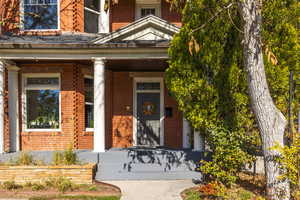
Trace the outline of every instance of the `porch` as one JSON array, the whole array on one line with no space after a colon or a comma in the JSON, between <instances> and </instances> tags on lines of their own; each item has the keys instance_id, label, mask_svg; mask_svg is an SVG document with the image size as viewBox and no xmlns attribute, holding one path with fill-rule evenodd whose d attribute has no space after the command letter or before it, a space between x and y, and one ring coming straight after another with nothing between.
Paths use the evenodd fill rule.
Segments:
<instances>
[{"instance_id":1,"label":"porch","mask_svg":"<svg viewBox=\"0 0 300 200\"><path fill-rule=\"evenodd\" d=\"M166 59L95 59L94 62L83 60L73 60L65 61L52 59L39 61L25 60L4 60L1 65L8 71L2 74L7 84L4 88L8 96L3 98L4 103L8 112L3 116L4 126L4 132L2 136L2 152L11 152L23 150L59 150L66 149L71 143L74 149L92 149L96 152L104 152L111 148L123 148L141 146L164 146L170 148L192 148L197 151L204 147L199 134L194 134L189 124L183 117L177 106L176 101L171 97L164 84L164 72L168 66ZM37 117L43 117L37 111L48 107L45 98L53 102L57 102L52 109L56 118L51 117L52 126L49 122L38 123ZM44 91L53 91L50 95Z\"/></svg>"},{"instance_id":2,"label":"porch","mask_svg":"<svg viewBox=\"0 0 300 200\"><path fill-rule=\"evenodd\" d=\"M84 163L87 162L97 163L97 170L95 179L100 181L111 180L176 180L193 179L197 181L201 180L202 176L200 172L195 171L200 160L203 159L203 153L195 151L179 149L159 148L160 147L155 148L131 147L133 148L111 149L102 153L98 153L87 150L76 150L76 153L80 161ZM35 151L30 153L35 158L43 161L46 163L51 163L52 155L53 151ZM0 162L6 162L15 159L21 152L16 152L14 153L0 154Z\"/></svg>"}]
</instances>

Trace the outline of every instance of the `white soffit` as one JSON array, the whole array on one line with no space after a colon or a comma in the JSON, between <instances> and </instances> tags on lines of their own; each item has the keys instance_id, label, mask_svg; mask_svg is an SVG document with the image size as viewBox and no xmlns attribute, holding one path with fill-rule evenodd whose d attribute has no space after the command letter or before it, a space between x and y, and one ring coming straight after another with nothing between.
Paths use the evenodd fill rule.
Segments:
<instances>
[{"instance_id":1,"label":"white soffit","mask_svg":"<svg viewBox=\"0 0 300 200\"><path fill-rule=\"evenodd\" d=\"M148 16L140 19L122 28L103 37L93 40L92 43L96 44L100 44L112 42L131 41L152 40L150 41L167 40L171 40L174 34L179 32L179 27L176 26L158 17L153 15Z\"/></svg>"}]
</instances>

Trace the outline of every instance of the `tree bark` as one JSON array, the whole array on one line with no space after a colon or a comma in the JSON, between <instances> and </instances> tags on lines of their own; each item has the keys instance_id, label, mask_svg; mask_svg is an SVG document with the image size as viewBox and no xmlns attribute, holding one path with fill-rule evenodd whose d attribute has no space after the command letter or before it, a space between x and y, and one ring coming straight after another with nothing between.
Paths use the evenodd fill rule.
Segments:
<instances>
[{"instance_id":1,"label":"tree bark","mask_svg":"<svg viewBox=\"0 0 300 200\"><path fill-rule=\"evenodd\" d=\"M258 124L261 137L265 164L266 179L267 185L266 191L268 200L286 200L290 199L290 189L288 180L279 180L278 178L282 172L280 169L279 163L275 161L276 157L280 156L280 152L270 149L277 144L284 145L284 133L287 122L284 116L276 107L271 97L267 82L264 66L263 57L261 38L261 33L262 17L261 12L262 4L262 0L241 0L239 3L239 8L241 16L244 21L244 33L243 44L244 64L248 79L248 83L251 105Z\"/></svg>"}]
</instances>

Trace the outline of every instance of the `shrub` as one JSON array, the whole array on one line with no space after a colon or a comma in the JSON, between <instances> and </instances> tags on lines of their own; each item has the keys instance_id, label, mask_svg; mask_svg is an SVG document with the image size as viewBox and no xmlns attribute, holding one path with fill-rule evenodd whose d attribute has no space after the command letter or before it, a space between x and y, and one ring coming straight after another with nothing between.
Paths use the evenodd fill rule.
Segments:
<instances>
[{"instance_id":1,"label":"shrub","mask_svg":"<svg viewBox=\"0 0 300 200\"><path fill-rule=\"evenodd\" d=\"M22 186L17 184L13 181L6 181L4 182L3 183L3 188L7 190L12 190L21 188Z\"/></svg>"},{"instance_id":2,"label":"shrub","mask_svg":"<svg viewBox=\"0 0 300 200\"><path fill-rule=\"evenodd\" d=\"M296 136L290 146L286 146L282 147L283 146L277 145L273 149L280 151L283 157L277 158L277 160L281 165L281 166L283 173L280 177L277 178L282 179L288 179L290 182L295 195L296 191L300 190L300 136Z\"/></svg>"},{"instance_id":3,"label":"shrub","mask_svg":"<svg viewBox=\"0 0 300 200\"><path fill-rule=\"evenodd\" d=\"M62 152L54 152L54 153L52 157L52 163L55 165L69 165L78 164L78 161L77 156L75 152L73 152L71 145L68 149Z\"/></svg>"},{"instance_id":4,"label":"shrub","mask_svg":"<svg viewBox=\"0 0 300 200\"><path fill-rule=\"evenodd\" d=\"M209 183L208 184L202 185L199 187L199 191L203 194L200 196L204 196L206 197L210 196L217 197L225 198L226 196L226 188L222 183L215 181Z\"/></svg>"},{"instance_id":5,"label":"shrub","mask_svg":"<svg viewBox=\"0 0 300 200\"><path fill-rule=\"evenodd\" d=\"M208 181L214 180L220 182L221 182L227 186L231 186L234 182L235 183L238 177L238 173L244 169L245 165L253 162L254 158L244 149L246 137L248 136L242 135L238 132L234 131L230 131L224 128L216 128L212 128L207 135L207 141L213 153L211 161L201 161L200 171L205 174Z\"/></svg>"},{"instance_id":6,"label":"shrub","mask_svg":"<svg viewBox=\"0 0 300 200\"><path fill-rule=\"evenodd\" d=\"M55 165L62 165L64 163L63 154L60 152L54 152L52 158L52 164Z\"/></svg>"},{"instance_id":7,"label":"shrub","mask_svg":"<svg viewBox=\"0 0 300 200\"><path fill-rule=\"evenodd\" d=\"M21 155L20 153L19 157L16 158L15 163L15 164L20 165L34 165L36 164L34 160L32 155L30 153L26 152L21 152Z\"/></svg>"},{"instance_id":8,"label":"shrub","mask_svg":"<svg viewBox=\"0 0 300 200\"><path fill-rule=\"evenodd\" d=\"M37 191L45 189L45 186L39 183L33 183L31 187L32 191Z\"/></svg>"},{"instance_id":9,"label":"shrub","mask_svg":"<svg viewBox=\"0 0 300 200\"><path fill-rule=\"evenodd\" d=\"M75 152L73 152L71 145L68 149L63 152L64 157L64 161L66 165L71 165L76 164L78 163L77 156Z\"/></svg>"},{"instance_id":10,"label":"shrub","mask_svg":"<svg viewBox=\"0 0 300 200\"><path fill-rule=\"evenodd\" d=\"M64 177L51 177L46 180L45 181L45 185L48 187L56 188L59 191L64 193L65 192L69 190L73 190L75 187L75 185L68 179Z\"/></svg>"},{"instance_id":11,"label":"shrub","mask_svg":"<svg viewBox=\"0 0 300 200\"><path fill-rule=\"evenodd\" d=\"M59 177L56 183L56 187L58 190L59 191L63 193L70 190L73 190L73 186L72 182L68 179L63 177Z\"/></svg>"}]
</instances>

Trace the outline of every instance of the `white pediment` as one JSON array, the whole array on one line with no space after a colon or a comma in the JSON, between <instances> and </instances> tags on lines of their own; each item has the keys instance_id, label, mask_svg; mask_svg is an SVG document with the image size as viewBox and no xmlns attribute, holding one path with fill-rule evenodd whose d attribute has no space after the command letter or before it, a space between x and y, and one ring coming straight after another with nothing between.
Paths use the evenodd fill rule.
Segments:
<instances>
[{"instance_id":1,"label":"white pediment","mask_svg":"<svg viewBox=\"0 0 300 200\"><path fill-rule=\"evenodd\" d=\"M95 44L100 44L112 42L131 41L135 41L148 40L152 41L171 40L174 34L179 32L179 27L176 26L156 16L150 15L134 22L122 28L103 37L95 39L93 42Z\"/></svg>"}]
</instances>

